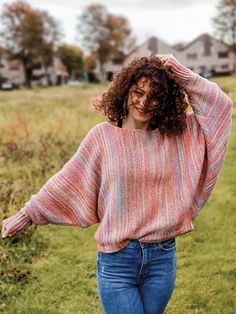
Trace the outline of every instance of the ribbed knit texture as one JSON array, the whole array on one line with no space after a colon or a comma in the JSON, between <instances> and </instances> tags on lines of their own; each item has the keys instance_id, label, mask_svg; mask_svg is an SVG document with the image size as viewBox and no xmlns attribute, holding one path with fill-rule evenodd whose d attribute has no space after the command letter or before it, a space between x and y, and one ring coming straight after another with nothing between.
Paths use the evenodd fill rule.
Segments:
<instances>
[{"instance_id":1,"label":"ribbed knit texture","mask_svg":"<svg viewBox=\"0 0 236 314\"><path fill-rule=\"evenodd\" d=\"M26 211L24 210L26 209L22 209L14 215L10 217L3 220L4 226L9 230L11 230L12 236L13 236L18 233L24 229L25 229L31 225L32 225L32 221L30 217Z\"/></svg>"},{"instance_id":2,"label":"ribbed knit texture","mask_svg":"<svg viewBox=\"0 0 236 314\"><path fill-rule=\"evenodd\" d=\"M187 127L182 134L171 139L167 137L162 138L158 130L123 129L106 122L99 123L90 129L74 155L59 172L49 179L37 194L32 196L19 213L6 221L5 227L13 230L15 226L19 227L15 220L21 220L21 214L27 213L35 224L44 225L49 223L86 228L99 222L94 238L97 242L98 249L103 252L115 252L125 247L131 239L139 239L143 242L159 242L194 230L193 222L208 199L218 179L226 154L231 130L233 102L217 85L185 68L171 58L165 63L172 66L177 80L184 86L189 97L193 112L187 115Z\"/></svg>"}]
</instances>

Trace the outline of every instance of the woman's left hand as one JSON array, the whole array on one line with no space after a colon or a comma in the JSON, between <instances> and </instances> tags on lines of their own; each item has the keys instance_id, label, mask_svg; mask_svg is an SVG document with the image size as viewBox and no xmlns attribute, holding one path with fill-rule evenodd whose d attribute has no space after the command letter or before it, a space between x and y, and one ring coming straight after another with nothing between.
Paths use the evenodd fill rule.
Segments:
<instances>
[{"instance_id":1,"label":"woman's left hand","mask_svg":"<svg viewBox=\"0 0 236 314\"><path fill-rule=\"evenodd\" d=\"M164 67L169 70L174 79L180 83L186 83L188 79L188 78L193 72L189 69L183 65L171 54L159 54L161 55L156 55L162 62Z\"/></svg>"}]
</instances>

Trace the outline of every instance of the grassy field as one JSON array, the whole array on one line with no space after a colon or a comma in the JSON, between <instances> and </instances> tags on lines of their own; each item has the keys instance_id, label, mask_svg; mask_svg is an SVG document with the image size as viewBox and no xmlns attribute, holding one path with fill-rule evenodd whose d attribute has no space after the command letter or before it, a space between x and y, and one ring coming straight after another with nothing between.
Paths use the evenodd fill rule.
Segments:
<instances>
[{"instance_id":1,"label":"grassy field","mask_svg":"<svg viewBox=\"0 0 236 314\"><path fill-rule=\"evenodd\" d=\"M105 120L103 116L88 110L89 99L104 90L105 85L85 85L81 87L59 87L47 89L23 90L8 92L0 92L0 128L1 132L0 145L0 216L1 220L17 212L24 204L52 175L58 171L75 152L84 136L93 125ZM33 225L14 237L0 240L0 312L28 314L102 313L96 285L96 264L97 244L93 238L97 225L85 229L52 225L40 226ZM195 231L176 238L177 250L177 275L176 286L165 313L170 314L200 313L229 314L236 312L236 268L235 263L236 241L236 218L235 213L236 205L236 177L235 164L236 146L235 107L233 126L229 149L220 178L210 198L200 214L194 222ZM214 79L231 98L236 102L236 78L224 77Z\"/></svg>"}]
</instances>

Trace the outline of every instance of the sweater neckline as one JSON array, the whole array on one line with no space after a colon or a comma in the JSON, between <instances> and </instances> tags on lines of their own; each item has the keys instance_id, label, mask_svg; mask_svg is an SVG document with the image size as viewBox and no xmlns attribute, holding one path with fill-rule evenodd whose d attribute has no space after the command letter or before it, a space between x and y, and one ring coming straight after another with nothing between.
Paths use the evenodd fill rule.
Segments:
<instances>
[{"instance_id":1,"label":"sweater neckline","mask_svg":"<svg viewBox=\"0 0 236 314\"><path fill-rule=\"evenodd\" d=\"M157 132L158 130L158 128L157 128L153 130L136 129L134 128L129 129L121 128L112 124L107 121L104 122L110 127L117 130L119 132L124 133L128 134L126 133L139 134L153 134Z\"/></svg>"}]
</instances>

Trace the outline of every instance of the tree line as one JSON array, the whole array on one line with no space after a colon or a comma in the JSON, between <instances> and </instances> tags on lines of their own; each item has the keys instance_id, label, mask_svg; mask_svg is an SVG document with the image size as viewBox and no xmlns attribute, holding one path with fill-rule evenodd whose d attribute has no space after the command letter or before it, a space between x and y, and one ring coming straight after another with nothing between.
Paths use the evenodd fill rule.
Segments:
<instances>
[{"instance_id":1,"label":"tree line","mask_svg":"<svg viewBox=\"0 0 236 314\"><path fill-rule=\"evenodd\" d=\"M6 52L10 59L20 60L23 66L25 77L25 84L29 86L32 79L34 69L41 68L45 68L45 74L47 74L48 69L53 63L54 56L58 56L65 66L70 78L74 78L80 76L85 72L92 71L98 63L102 75L104 71L104 65L108 60L115 59L122 59L134 47L136 40L128 21L125 17L112 14L102 4L92 4L84 8L83 13L76 18L78 22L76 27L78 36L80 40L82 48L76 45L70 45L62 42L63 34L60 24L57 20L46 11L34 8L25 1L16 1L9 4L4 4L0 16L0 26L1 30L0 37L2 44L0 48ZM230 50L236 52L236 0L220 0L217 9L217 16L212 19L216 36L226 43Z\"/></svg>"},{"instance_id":2,"label":"tree line","mask_svg":"<svg viewBox=\"0 0 236 314\"><path fill-rule=\"evenodd\" d=\"M17 1L10 4L4 4L0 17L0 23L1 31L0 35L2 45L1 49L5 51L10 59L15 60L20 60L23 66L25 77L25 83L28 87L33 77L34 69L44 68L46 77L48 68L52 65L54 56L58 56L66 67L70 78L74 78L81 75L86 71L88 72L93 70L97 62L102 72L104 63L112 58L116 58L130 50L133 46L135 42L128 20L121 16L117 16L109 13L105 6L97 4L87 6L78 18L77 32L81 40L83 49L76 45L70 45L62 42L63 34L60 24L57 20L46 11L34 8L25 1Z\"/></svg>"}]
</instances>

